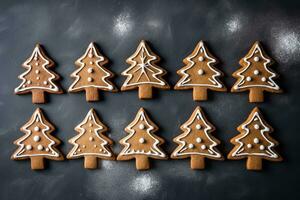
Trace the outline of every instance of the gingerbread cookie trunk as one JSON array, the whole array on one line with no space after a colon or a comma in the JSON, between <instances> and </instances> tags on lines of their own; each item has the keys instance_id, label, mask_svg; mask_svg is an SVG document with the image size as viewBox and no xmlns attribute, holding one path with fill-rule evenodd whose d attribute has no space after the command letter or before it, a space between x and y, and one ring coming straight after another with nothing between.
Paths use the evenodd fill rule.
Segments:
<instances>
[{"instance_id":1,"label":"gingerbread cookie trunk","mask_svg":"<svg viewBox=\"0 0 300 200\"><path fill-rule=\"evenodd\" d=\"M278 93L282 92L279 86L274 82L273 78L277 78L277 74L272 71L269 67L273 62L266 54L263 50L261 45L257 40L254 44L246 56L239 61L241 68L234 72L233 75L237 80L237 81L232 88L230 92L241 92L249 90L249 102L264 102L264 91Z\"/></svg>"},{"instance_id":2,"label":"gingerbread cookie trunk","mask_svg":"<svg viewBox=\"0 0 300 200\"><path fill-rule=\"evenodd\" d=\"M84 119L80 124L76 126L75 131L79 132L79 134L69 140L70 143L74 145L70 152L68 153L67 158L70 159L77 159L84 156L84 167L87 169L96 169L98 164L97 158L102 159L111 160L115 159L114 155L111 150L110 147L114 142L103 134L103 133L107 131L108 129L99 119L93 108L88 113Z\"/></svg>"},{"instance_id":3,"label":"gingerbread cookie trunk","mask_svg":"<svg viewBox=\"0 0 300 200\"><path fill-rule=\"evenodd\" d=\"M45 98L45 92L58 94L63 93L62 89L57 86L54 81L59 79L58 75L48 69L49 68L54 66L54 62L49 58L46 55L41 46L41 45L37 44L33 51L32 55L21 65L28 70L23 73L18 77L23 81L15 90L15 94L23 94L31 92L32 94L32 103L45 103L46 99Z\"/></svg>"},{"instance_id":4,"label":"gingerbread cookie trunk","mask_svg":"<svg viewBox=\"0 0 300 200\"><path fill-rule=\"evenodd\" d=\"M181 69L177 71L178 75L182 76L175 86L175 90L182 90L193 89L193 100L198 101L202 101L207 100L207 89L212 90L225 92L227 90L223 83L219 79L219 77L223 76L223 73L214 67L215 64L217 64L217 60L208 50L203 41L200 41L196 47L190 55L183 60L185 66Z\"/></svg>"},{"instance_id":5,"label":"gingerbread cookie trunk","mask_svg":"<svg viewBox=\"0 0 300 200\"><path fill-rule=\"evenodd\" d=\"M207 120L202 109L198 106L194 111L190 117L180 128L184 132L172 140L179 145L174 151L171 155L171 158L176 159L188 158L189 157L191 158L190 165L192 169L205 169L205 158L217 160L224 160L224 159L220 152L215 148L221 142L210 134L215 131L215 127Z\"/></svg>"},{"instance_id":6,"label":"gingerbread cookie trunk","mask_svg":"<svg viewBox=\"0 0 300 200\"><path fill-rule=\"evenodd\" d=\"M49 134L55 130L54 126L49 122L46 119L43 114L41 109L36 109L31 118L24 126L19 129L26 134L13 143L19 146L19 147L14 153L11 157L11 159L16 160L31 159L31 169L36 170L44 169L44 159L59 160L64 160L63 156L55 147L60 144L60 141L51 135Z\"/></svg>"},{"instance_id":7,"label":"gingerbread cookie trunk","mask_svg":"<svg viewBox=\"0 0 300 200\"><path fill-rule=\"evenodd\" d=\"M245 122L240 125L237 129L240 133L240 134L231 139L231 143L235 145L235 146L228 155L228 159L236 160L237 159L242 159L247 158L247 162L246 166L248 170L262 170L262 159L273 161L282 161L282 157L272 149L279 143L269 136L269 133L274 132L271 126L267 124L263 118L261 113L257 107L255 107Z\"/></svg>"},{"instance_id":8,"label":"gingerbread cookie trunk","mask_svg":"<svg viewBox=\"0 0 300 200\"><path fill-rule=\"evenodd\" d=\"M167 159L166 154L158 147L165 142L163 139L153 134L155 132L159 129L150 119L142 107L138 112L135 118L124 130L130 134L121 140L120 139L120 144L125 146L123 150L118 154L117 160L125 160L136 159L136 168L139 170L146 170L150 168L149 157L156 159Z\"/></svg>"},{"instance_id":9,"label":"gingerbread cookie trunk","mask_svg":"<svg viewBox=\"0 0 300 200\"><path fill-rule=\"evenodd\" d=\"M99 101L99 95L98 90L103 90L105 91L116 92L117 88L108 80L114 76L114 74L103 66L108 63L108 59L101 55L96 47L94 43L90 43L86 51L83 56L78 59L74 64L79 68L71 74L71 77L75 78L75 80L69 88L69 92L76 92L85 90L86 94L86 101Z\"/></svg>"},{"instance_id":10,"label":"gingerbread cookie trunk","mask_svg":"<svg viewBox=\"0 0 300 200\"><path fill-rule=\"evenodd\" d=\"M144 40L142 40L139 45L135 53L125 61L131 66L129 68L122 72L122 75L127 77L121 88L122 91L128 90L132 90L138 87L139 93L139 99L152 99L152 87L163 89L170 89L168 83L161 77L166 74L166 71L155 64L160 61L160 57L154 54Z\"/></svg>"}]
</instances>

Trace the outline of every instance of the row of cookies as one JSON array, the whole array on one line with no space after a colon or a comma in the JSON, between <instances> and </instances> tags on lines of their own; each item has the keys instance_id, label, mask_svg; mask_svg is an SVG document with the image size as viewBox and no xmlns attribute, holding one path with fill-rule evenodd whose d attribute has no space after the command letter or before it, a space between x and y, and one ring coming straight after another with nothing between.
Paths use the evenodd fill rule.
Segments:
<instances>
[{"instance_id":1,"label":"row of cookies","mask_svg":"<svg viewBox=\"0 0 300 200\"><path fill-rule=\"evenodd\" d=\"M223 73L215 67L217 60L208 50L202 40L196 46L192 53L186 57L183 61L185 65L177 72L181 77L174 87L177 90L193 89L193 100L207 100L207 90L212 90L225 92L227 90L223 83L219 80ZM232 74L237 80L231 90L233 92L240 92L249 90L249 102L264 102L264 91L280 93L282 89L272 80L278 76L269 67L273 62L271 58L267 56L259 42L255 42L248 53L240 61L241 68ZM125 61L131 66L124 71L123 70L122 75L127 77L121 88L121 91L138 89L139 99L148 99L152 98L152 92L153 88L170 89L169 84L161 77L166 74L165 70L157 65L160 59L149 47L143 39L134 54ZM70 75L75 79L67 91L72 92L86 91L86 101L95 101L99 100L99 90L116 92L118 88L109 80L115 75L103 66L108 63L108 59L99 52L94 43L91 43L85 52L74 64L79 68ZM15 90L16 94L32 93L32 99L33 103L45 103L44 92L61 94L64 91L54 82L60 77L48 69L55 64L50 58L46 56L45 52L40 45L36 45L32 54L23 64L27 70L18 77L23 81Z\"/></svg>"},{"instance_id":2,"label":"row of cookies","mask_svg":"<svg viewBox=\"0 0 300 200\"><path fill-rule=\"evenodd\" d=\"M264 120L261 113L256 106L246 120L236 129L241 133L230 140L235 145L228 155L228 159L242 159L247 158L247 170L262 170L262 159L273 161L281 161L282 158L273 148L279 144L269 135L273 130L271 126ZM217 160L224 160L223 156L217 148L217 145L221 142L211 134L215 131L215 127L207 120L203 111L200 107L196 108L187 121L180 126L182 133L175 137L173 141L178 144L177 148L169 155L173 159L190 158L190 165L192 169L205 169L205 158ZM26 134L14 142L18 147L11 157L14 160L31 159L31 169L44 169L44 159L60 160L64 160L64 156L56 148L60 141L50 134L56 129L44 116L41 109L38 108L33 114L30 120L19 129ZM168 157L160 147L165 141L154 133L158 130L158 126L150 119L145 110L141 108L134 119L124 130L129 134L119 141L124 147L117 157L117 160L126 160L135 159L137 170L145 170L150 168L149 158L158 159L167 159ZM82 122L74 128L79 133L68 141L74 146L67 155L67 159L76 159L84 156L84 167L88 169L97 169L98 159L103 159L114 160L115 156L111 149L113 141L104 134L108 129L99 119L94 109L91 109Z\"/></svg>"}]
</instances>

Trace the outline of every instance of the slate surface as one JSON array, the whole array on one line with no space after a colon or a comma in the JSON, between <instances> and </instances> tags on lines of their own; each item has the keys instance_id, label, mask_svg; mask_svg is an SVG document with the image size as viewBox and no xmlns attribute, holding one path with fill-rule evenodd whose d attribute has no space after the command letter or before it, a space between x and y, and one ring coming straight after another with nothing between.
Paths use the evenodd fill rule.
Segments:
<instances>
[{"instance_id":1,"label":"slate surface","mask_svg":"<svg viewBox=\"0 0 300 200\"><path fill-rule=\"evenodd\" d=\"M291 199L299 199L298 184L300 158L298 154L300 136L297 124L299 120L299 84L300 26L299 1L155 1L21 1L1 0L0 5L0 59L1 63L0 84L0 108L1 112L0 139L0 189L0 199L36 199L40 200L57 199L183 199L188 197L194 199L282 199L287 196ZM221 63L218 67L226 73L225 82L229 88L235 81L230 74L239 67L238 60L244 56L255 40L262 41L266 50L278 63L272 68L282 76L277 81L286 93L278 95L267 95L266 102L259 105L269 123L274 127L275 131L272 136L281 142L278 150L285 159L283 163L264 162L264 172L249 172L245 170L245 161L208 161L206 171L190 171L188 160L153 161L151 170L144 172L136 172L134 162L103 161L100 169L92 171L84 170L82 160L74 160L61 162L49 161L47 170L39 172L31 171L29 161L13 161L9 159L16 147L12 142L24 134L18 130L29 118L37 106L31 103L31 95L18 96L13 94L13 90L21 81L16 77L25 70L20 65L30 54L36 42L40 42L45 46L48 53L56 63L55 71L63 77L61 84L66 90L71 83L70 73L74 71L74 60L81 56L89 43L94 40L102 51L111 61L107 67L118 75L113 81L120 87L124 80L119 74L128 66L124 60L133 53L141 38L149 41L152 48L162 59L161 65L168 71L167 79L170 84L174 85L178 79L176 71L183 66L182 59L189 54L200 39L207 41L211 52L219 58ZM117 141L126 135L123 129L133 118L139 107L146 107L154 120L161 128L157 134L168 141L163 147L169 153L176 147L171 138L179 134L179 125L188 119L195 106L202 105L210 120L217 128L216 136L222 140L222 152L228 153L232 146L229 142L230 138L238 133L235 129L246 117L255 105L248 103L248 94L210 93L208 102L192 102L191 91L159 91L154 100L142 101L138 100L136 91L119 93L105 93L102 97L104 101L86 104L84 94L75 94L51 95L48 104L40 105L57 128L55 135L63 141L61 148L65 155L72 146L66 142L76 133L73 129L93 106L110 129L110 136L116 143L113 148L116 153L122 149Z\"/></svg>"}]
</instances>

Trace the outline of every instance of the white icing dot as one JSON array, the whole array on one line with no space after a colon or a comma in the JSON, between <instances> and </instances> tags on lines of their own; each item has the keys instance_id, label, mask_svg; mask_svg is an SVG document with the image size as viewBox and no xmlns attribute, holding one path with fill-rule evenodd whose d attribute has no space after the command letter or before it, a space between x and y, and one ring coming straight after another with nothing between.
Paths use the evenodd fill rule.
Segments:
<instances>
[{"instance_id":1,"label":"white icing dot","mask_svg":"<svg viewBox=\"0 0 300 200\"><path fill-rule=\"evenodd\" d=\"M88 68L87 72L88 70L88 73L93 73L93 68Z\"/></svg>"},{"instance_id":2,"label":"white icing dot","mask_svg":"<svg viewBox=\"0 0 300 200\"><path fill-rule=\"evenodd\" d=\"M44 149L48 152L49 152L49 148Z\"/></svg>"},{"instance_id":3,"label":"white icing dot","mask_svg":"<svg viewBox=\"0 0 300 200\"><path fill-rule=\"evenodd\" d=\"M206 149L206 145L201 145L201 149L204 150Z\"/></svg>"},{"instance_id":4,"label":"white icing dot","mask_svg":"<svg viewBox=\"0 0 300 200\"><path fill-rule=\"evenodd\" d=\"M102 149L100 147L99 151L102 152Z\"/></svg>"},{"instance_id":5,"label":"white icing dot","mask_svg":"<svg viewBox=\"0 0 300 200\"><path fill-rule=\"evenodd\" d=\"M93 56L92 52L91 54L90 52L88 55L89 58L92 58Z\"/></svg>"},{"instance_id":6,"label":"white icing dot","mask_svg":"<svg viewBox=\"0 0 300 200\"><path fill-rule=\"evenodd\" d=\"M82 145L82 148L86 148L86 145Z\"/></svg>"},{"instance_id":7,"label":"white icing dot","mask_svg":"<svg viewBox=\"0 0 300 200\"><path fill-rule=\"evenodd\" d=\"M93 61L91 61L88 63L92 65L93 63Z\"/></svg>"},{"instance_id":8,"label":"white icing dot","mask_svg":"<svg viewBox=\"0 0 300 200\"><path fill-rule=\"evenodd\" d=\"M252 148L252 144L247 144L247 148L251 149Z\"/></svg>"},{"instance_id":9,"label":"white icing dot","mask_svg":"<svg viewBox=\"0 0 300 200\"><path fill-rule=\"evenodd\" d=\"M253 142L256 144L260 143L259 142L259 139L258 138L254 138Z\"/></svg>"},{"instance_id":10,"label":"white icing dot","mask_svg":"<svg viewBox=\"0 0 300 200\"><path fill-rule=\"evenodd\" d=\"M23 88L27 87L25 86L27 85L22 85Z\"/></svg>"},{"instance_id":11,"label":"white icing dot","mask_svg":"<svg viewBox=\"0 0 300 200\"><path fill-rule=\"evenodd\" d=\"M89 141L93 141L95 139L93 137L89 137Z\"/></svg>"},{"instance_id":12,"label":"white icing dot","mask_svg":"<svg viewBox=\"0 0 300 200\"><path fill-rule=\"evenodd\" d=\"M36 142L40 141L40 136L37 135L33 137L33 140Z\"/></svg>"},{"instance_id":13,"label":"white icing dot","mask_svg":"<svg viewBox=\"0 0 300 200\"><path fill-rule=\"evenodd\" d=\"M246 81L250 82L252 79L252 78L248 76L247 78L246 76Z\"/></svg>"},{"instance_id":14,"label":"white icing dot","mask_svg":"<svg viewBox=\"0 0 300 200\"><path fill-rule=\"evenodd\" d=\"M94 125L91 123L90 122L89 127L92 127Z\"/></svg>"},{"instance_id":15,"label":"white icing dot","mask_svg":"<svg viewBox=\"0 0 300 200\"><path fill-rule=\"evenodd\" d=\"M188 147L189 149L193 149L194 148L194 144L189 144Z\"/></svg>"},{"instance_id":16,"label":"white icing dot","mask_svg":"<svg viewBox=\"0 0 300 200\"><path fill-rule=\"evenodd\" d=\"M258 62L260 60L259 57L255 56L254 59L255 62Z\"/></svg>"},{"instance_id":17,"label":"white icing dot","mask_svg":"<svg viewBox=\"0 0 300 200\"><path fill-rule=\"evenodd\" d=\"M98 145L94 145L94 148L98 147L96 146Z\"/></svg>"},{"instance_id":18,"label":"white icing dot","mask_svg":"<svg viewBox=\"0 0 300 200\"><path fill-rule=\"evenodd\" d=\"M253 71L254 75L258 75L259 74L259 70L255 70Z\"/></svg>"},{"instance_id":19,"label":"white icing dot","mask_svg":"<svg viewBox=\"0 0 300 200\"><path fill-rule=\"evenodd\" d=\"M34 131L39 131L41 129L37 126L35 126L34 129Z\"/></svg>"},{"instance_id":20,"label":"white icing dot","mask_svg":"<svg viewBox=\"0 0 300 200\"><path fill-rule=\"evenodd\" d=\"M92 133L92 130L90 128L89 132Z\"/></svg>"},{"instance_id":21,"label":"white icing dot","mask_svg":"<svg viewBox=\"0 0 300 200\"><path fill-rule=\"evenodd\" d=\"M41 72L39 70L35 70L35 73L38 74Z\"/></svg>"},{"instance_id":22,"label":"white icing dot","mask_svg":"<svg viewBox=\"0 0 300 200\"><path fill-rule=\"evenodd\" d=\"M145 127L145 125L144 124L140 124L139 127L139 129L143 130Z\"/></svg>"},{"instance_id":23,"label":"white icing dot","mask_svg":"<svg viewBox=\"0 0 300 200\"><path fill-rule=\"evenodd\" d=\"M49 85L49 88L53 88L53 86L51 85Z\"/></svg>"},{"instance_id":24,"label":"white icing dot","mask_svg":"<svg viewBox=\"0 0 300 200\"><path fill-rule=\"evenodd\" d=\"M257 124L255 124L254 127L255 129L259 129L261 127Z\"/></svg>"},{"instance_id":25,"label":"white icing dot","mask_svg":"<svg viewBox=\"0 0 300 200\"><path fill-rule=\"evenodd\" d=\"M204 70L203 69L199 69L198 72L199 75L203 75L204 74Z\"/></svg>"},{"instance_id":26,"label":"white icing dot","mask_svg":"<svg viewBox=\"0 0 300 200\"><path fill-rule=\"evenodd\" d=\"M197 130L200 130L201 129L201 125L199 124L197 124L196 127Z\"/></svg>"},{"instance_id":27,"label":"white icing dot","mask_svg":"<svg viewBox=\"0 0 300 200\"><path fill-rule=\"evenodd\" d=\"M44 81L43 84L46 85L49 83L46 81Z\"/></svg>"},{"instance_id":28,"label":"white icing dot","mask_svg":"<svg viewBox=\"0 0 300 200\"><path fill-rule=\"evenodd\" d=\"M260 145L259 148L260 150L264 150L265 148L265 146L264 145Z\"/></svg>"},{"instance_id":29,"label":"white icing dot","mask_svg":"<svg viewBox=\"0 0 300 200\"><path fill-rule=\"evenodd\" d=\"M32 150L32 146L30 145L26 145L26 150Z\"/></svg>"},{"instance_id":30,"label":"white icing dot","mask_svg":"<svg viewBox=\"0 0 300 200\"><path fill-rule=\"evenodd\" d=\"M37 78L36 76L36 80L39 80L40 79L39 75Z\"/></svg>"},{"instance_id":31,"label":"white icing dot","mask_svg":"<svg viewBox=\"0 0 300 200\"><path fill-rule=\"evenodd\" d=\"M201 62L205 61L204 60L204 57L202 56L201 56L197 59Z\"/></svg>"},{"instance_id":32,"label":"white icing dot","mask_svg":"<svg viewBox=\"0 0 300 200\"><path fill-rule=\"evenodd\" d=\"M261 81L265 82L267 80L265 79L267 78L263 77L262 76Z\"/></svg>"},{"instance_id":33,"label":"white icing dot","mask_svg":"<svg viewBox=\"0 0 300 200\"><path fill-rule=\"evenodd\" d=\"M41 144L37 146L37 149L41 151L41 150L45 149L44 148Z\"/></svg>"},{"instance_id":34,"label":"white icing dot","mask_svg":"<svg viewBox=\"0 0 300 200\"><path fill-rule=\"evenodd\" d=\"M139 141L139 143L143 144L144 142L145 144L145 139L144 138L140 138Z\"/></svg>"},{"instance_id":35,"label":"white icing dot","mask_svg":"<svg viewBox=\"0 0 300 200\"><path fill-rule=\"evenodd\" d=\"M92 82L93 80L93 78L89 77L88 76L88 80L87 78L88 82Z\"/></svg>"},{"instance_id":36,"label":"white icing dot","mask_svg":"<svg viewBox=\"0 0 300 200\"><path fill-rule=\"evenodd\" d=\"M29 80L28 79L27 84L31 84L31 81Z\"/></svg>"},{"instance_id":37,"label":"white icing dot","mask_svg":"<svg viewBox=\"0 0 300 200\"><path fill-rule=\"evenodd\" d=\"M203 140L199 137L197 137L196 140L197 143L201 143L202 141Z\"/></svg>"},{"instance_id":38,"label":"white icing dot","mask_svg":"<svg viewBox=\"0 0 300 200\"><path fill-rule=\"evenodd\" d=\"M39 65L37 61L35 64L37 67Z\"/></svg>"},{"instance_id":39,"label":"white icing dot","mask_svg":"<svg viewBox=\"0 0 300 200\"><path fill-rule=\"evenodd\" d=\"M37 56L35 56L34 59L36 62L38 60Z\"/></svg>"},{"instance_id":40,"label":"white icing dot","mask_svg":"<svg viewBox=\"0 0 300 200\"><path fill-rule=\"evenodd\" d=\"M72 154L76 155L78 153L75 152Z\"/></svg>"},{"instance_id":41,"label":"white icing dot","mask_svg":"<svg viewBox=\"0 0 300 200\"><path fill-rule=\"evenodd\" d=\"M81 149L76 150L79 152L81 152Z\"/></svg>"}]
</instances>

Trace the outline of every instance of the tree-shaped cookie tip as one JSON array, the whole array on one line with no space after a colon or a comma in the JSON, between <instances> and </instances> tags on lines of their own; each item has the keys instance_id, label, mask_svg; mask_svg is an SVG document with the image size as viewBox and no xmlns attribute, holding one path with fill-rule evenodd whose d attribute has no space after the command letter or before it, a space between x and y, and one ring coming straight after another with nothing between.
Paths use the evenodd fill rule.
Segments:
<instances>
[{"instance_id":1,"label":"tree-shaped cookie tip","mask_svg":"<svg viewBox=\"0 0 300 200\"><path fill-rule=\"evenodd\" d=\"M186 158L191 157L191 169L205 169L205 158L217 160L223 160L223 157L216 147L221 142L210 134L215 131L215 127L207 120L202 109L198 106L194 111L188 120L179 128L184 132L179 135L172 140L179 145L177 147L171 155L171 158L176 159Z\"/></svg>"},{"instance_id":2,"label":"tree-shaped cookie tip","mask_svg":"<svg viewBox=\"0 0 300 200\"><path fill-rule=\"evenodd\" d=\"M87 169L93 169L97 168L98 162L98 158L109 160L115 159L114 155L109 147L114 143L111 139L104 135L104 134L108 129L99 119L94 109L91 109L81 123L74 128L79 134L69 140L70 143L74 145L70 152L68 153L67 158L70 159L76 159L84 156L84 167Z\"/></svg>"},{"instance_id":3,"label":"tree-shaped cookie tip","mask_svg":"<svg viewBox=\"0 0 300 200\"><path fill-rule=\"evenodd\" d=\"M233 75L237 80L231 90L233 92L240 92L244 91L249 90L249 102L264 102L264 91L279 93L283 91L279 87L273 80L279 76L268 67L273 64L272 60L264 51L261 44L257 40L251 48L247 55L239 61L241 68L234 72Z\"/></svg>"},{"instance_id":4,"label":"tree-shaped cookie tip","mask_svg":"<svg viewBox=\"0 0 300 200\"><path fill-rule=\"evenodd\" d=\"M14 144L18 145L18 148L10 158L14 160L31 159L31 168L35 170L44 169L44 159L59 160L64 160L63 156L55 147L60 144L59 140L51 135L51 134L55 129L51 123L47 121L43 114L41 109L36 109L31 118L25 125L20 128L21 131L25 133L25 135L15 141Z\"/></svg>"},{"instance_id":5,"label":"tree-shaped cookie tip","mask_svg":"<svg viewBox=\"0 0 300 200\"><path fill-rule=\"evenodd\" d=\"M128 90L132 90L138 87L139 91L139 99L148 99L152 98L152 87L163 89L170 89L168 83L161 77L166 74L166 71L160 67L155 64L161 59L155 54L154 54L143 39L138 46L138 47L134 54L125 61L131 66L121 73L122 75L127 77L121 88L122 91Z\"/></svg>"},{"instance_id":6,"label":"tree-shaped cookie tip","mask_svg":"<svg viewBox=\"0 0 300 200\"><path fill-rule=\"evenodd\" d=\"M186 65L176 72L182 77L180 79L175 86L175 89L182 90L193 89L193 99L196 101L200 101L207 100L207 90L221 91L225 91L227 90L223 83L218 79L223 76L223 73L215 67L218 61L208 50L206 46L202 40L196 46L192 53L186 57L182 62Z\"/></svg>"},{"instance_id":7,"label":"tree-shaped cookie tip","mask_svg":"<svg viewBox=\"0 0 300 200\"><path fill-rule=\"evenodd\" d=\"M120 142L124 147L122 151L118 154L117 160L125 160L136 159L136 168L139 170L145 170L150 168L149 157L157 159L167 159L166 154L158 147L165 142L163 139L154 134L158 129L154 122L153 123L142 107L138 112L135 118L125 129L126 132L129 133L128 136L124 137Z\"/></svg>"},{"instance_id":8,"label":"tree-shaped cookie tip","mask_svg":"<svg viewBox=\"0 0 300 200\"><path fill-rule=\"evenodd\" d=\"M79 68L71 74L71 77L76 79L69 88L69 92L85 91L86 95L86 101L99 101L99 95L98 90L102 90L106 91L115 92L118 90L110 80L114 75L114 74L103 66L109 62L109 60L101 54L93 42L89 44L89 45L85 52L74 64Z\"/></svg>"},{"instance_id":9,"label":"tree-shaped cookie tip","mask_svg":"<svg viewBox=\"0 0 300 200\"><path fill-rule=\"evenodd\" d=\"M46 92L59 94L63 92L61 88L53 81L59 80L59 76L53 72L48 69L53 67L54 63L51 59L47 57L45 52L40 44L37 44L34 49L31 55L22 65L23 67L27 69L24 73L22 73L19 77L22 81L20 85L15 89L15 94L23 94L31 92L32 94L32 103L45 103L46 99L44 93Z\"/></svg>"},{"instance_id":10,"label":"tree-shaped cookie tip","mask_svg":"<svg viewBox=\"0 0 300 200\"><path fill-rule=\"evenodd\" d=\"M268 135L273 132L273 128L264 120L262 114L256 106L250 114L246 120L246 121L241 124L237 129L240 133L240 134L231 139L231 143L235 145L234 147L228 155L228 159L242 159L247 158L247 162L246 166L248 170L262 170L262 159L273 161L282 161L282 158L273 148L277 146L278 142Z\"/></svg>"}]
</instances>

